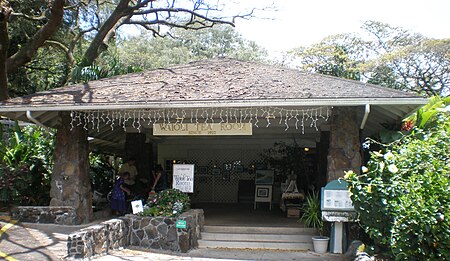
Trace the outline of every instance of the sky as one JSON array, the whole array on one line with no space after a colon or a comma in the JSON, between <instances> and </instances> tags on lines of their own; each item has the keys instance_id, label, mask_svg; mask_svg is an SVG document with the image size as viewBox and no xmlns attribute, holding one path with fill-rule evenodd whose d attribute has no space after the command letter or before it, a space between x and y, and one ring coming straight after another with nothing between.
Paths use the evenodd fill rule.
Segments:
<instances>
[{"instance_id":1,"label":"sky","mask_svg":"<svg viewBox=\"0 0 450 261\"><path fill-rule=\"evenodd\" d=\"M266 6L273 1L278 11L272 12L257 13L257 17L270 17L274 19L262 19L256 18L248 20L236 19L236 30L242 34L244 38L254 41L268 50L272 56L299 46L307 46L318 42L326 36L342 33L354 33L361 32L360 27L364 21L373 20L387 23L393 26L399 26L431 38L450 38L450 0L366 0L261 0L239 0L240 8L256 6Z\"/></svg>"}]
</instances>

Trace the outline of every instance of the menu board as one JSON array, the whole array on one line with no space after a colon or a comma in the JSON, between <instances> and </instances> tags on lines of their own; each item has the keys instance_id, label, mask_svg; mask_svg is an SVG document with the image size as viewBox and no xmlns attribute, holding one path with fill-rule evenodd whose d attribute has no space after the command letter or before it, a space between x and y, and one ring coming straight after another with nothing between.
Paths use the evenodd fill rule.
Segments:
<instances>
[{"instance_id":1,"label":"menu board","mask_svg":"<svg viewBox=\"0 0 450 261\"><path fill-rule=\"evenodd\" d=\"M173 188L181 191L187 193L193 193L194 191L194 165L192 164L174 164L173 167Z\"/></svg>"},{"instance_id":2,"label":"menu board","mask_svg":"<svg viewBox=\"0 0 450 261\"><path fill-rule=\"evenodd\" d=\"M329 190L325 189L323 192L323 206L322 210L340 210L344 211L349 210L354 210L354 207L352 201L350 197L350 192L347 190Z\"/></svg>"}]
</instances>

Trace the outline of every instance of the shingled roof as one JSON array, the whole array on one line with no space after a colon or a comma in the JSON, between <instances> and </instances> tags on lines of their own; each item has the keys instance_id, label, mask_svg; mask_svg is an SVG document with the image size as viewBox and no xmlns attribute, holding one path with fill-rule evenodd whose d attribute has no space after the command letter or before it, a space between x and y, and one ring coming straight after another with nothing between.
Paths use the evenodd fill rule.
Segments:
<instances>
[{"instance_id":1,"label":"shingled roof","mask_svg":"<svg viewBox=\"0 0 450 261\"><path fill-rule=\"evenodd\" d=\"M294 101L299 105L304 102L343 99L363 102L367 103L367 99L373 100L402 99L423 103L423 99L413 94L351 80L317 74L306 73L298 70L252 62L247 62L224 58L218 58L193 62L164 69L158 69L124 75L63 87L8 100L1 104L0 111L39 109L39 107L52 108L59 110L71 109L88 106L136 106L141 107L162 104L183 104L188 107L191 103L206 102L210 104L225 102L234 104L264 101Z\"/></svg>"},{"instance_id":2,"label":"shingled roof","mask_svg":"<svg viewBox=\"0 0 450 261\"><path fill-rule=\"evenodd\" d=\"M61 123L59 113L63 111L78 112L108 112L115 111L132 113L144 111L168 111L190 109L192 117L193 111L216 108L227 109L240 107L246 111L250 108L289 110L303 110L329 108L336 106L352 106L356 112L357 121L364 127L362 135L368 136L382 129L384 124L397 122L427 102L427 99L413 94L355 81L328 76L308 73L272 65L241 61L225 58L218 58L194 62L169 68L150 70L145 72L130 74L63 87L8 100L0 104L0 115L10 118L55 128ZM123 149L127 128L113 128L108 125L109 121L99 121L96 128L89 128L88 135L94 139L90 141L91 146L106 151L120 153ZM292 135L296 130L286 130L283 124L274 122L271 128L258 128L256 136L271 134L280 139ZM319 137L319 132L311 131L302 138L314 141ZM152 126L147 124L143 130L151 138L156 138L150 135Z\"/></svg>"}]
</instances>

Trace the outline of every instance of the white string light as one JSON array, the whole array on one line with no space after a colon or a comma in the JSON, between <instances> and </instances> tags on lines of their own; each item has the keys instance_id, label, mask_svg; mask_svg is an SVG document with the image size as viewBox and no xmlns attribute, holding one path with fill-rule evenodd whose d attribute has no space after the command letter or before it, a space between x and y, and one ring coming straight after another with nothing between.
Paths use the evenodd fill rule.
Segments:
<instances>
[{"instance_id":1,"label":"white string light","mask_svg":"<svg viewBox=\"0 0 450 261\"><path fill-rule=\"evenodd\" d=\"M332 107L323 107L303 109L290 109L275 107L250 107L246 108L216 108L176 109L123 110L89 111L72 111L70 114L71 120L70 125L72 130L76 126L82 125L84 129L88 130L89 124L92 124L92 129L100 132L100 123L110 126L112 131L117 126L122 127L126 132L128 128L133 128L141 132L142 125L146 122L148 126L158 124L185 124L188 122L198 124L213 124L211 123L226 124L233 123L243 125L247 123L259 128L260 119L266 121L265 128L272 126L272 121L278 120L278 125L284 125L286 131L293 126L303 134L305 133L305 127L308 126L318 131L318 121L328 121L331 114Z\"/></svg>"}]
</instances>

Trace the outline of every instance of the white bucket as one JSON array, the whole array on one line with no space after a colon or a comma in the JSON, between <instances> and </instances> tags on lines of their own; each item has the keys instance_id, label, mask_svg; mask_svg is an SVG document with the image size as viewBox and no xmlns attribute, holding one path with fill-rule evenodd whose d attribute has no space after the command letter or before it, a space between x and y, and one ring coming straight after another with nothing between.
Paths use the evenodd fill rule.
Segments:
<instances>
[{"instance_id":1,"label":"white bucket","mask_svg":"<svg viewBox=\"0 0 450 261\"><path fill-rule=\"evenodd\" d=\"M312 238L313 242L314 250L316 253L326 253L328 248L328 244L330 239L329 237L321 236L316 236Z\"/></svg>"}]
</instances>

